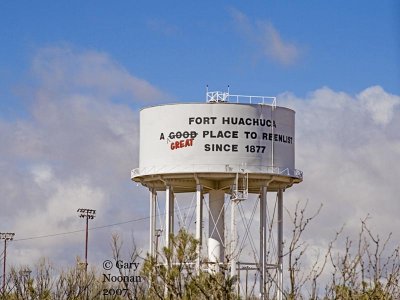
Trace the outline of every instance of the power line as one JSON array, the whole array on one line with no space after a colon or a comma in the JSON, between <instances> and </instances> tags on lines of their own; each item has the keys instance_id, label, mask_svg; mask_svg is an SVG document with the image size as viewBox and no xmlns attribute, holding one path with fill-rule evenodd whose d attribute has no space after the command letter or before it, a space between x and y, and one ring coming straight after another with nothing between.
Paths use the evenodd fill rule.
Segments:
<instances>
[{"instance_id":1,"label":"power line","mask_svg":"<svg viewBox=\"0 0 400 300\"><path fill-rule=\"evenodd\" d=\"M31 240L46 238L60 236L78 233L85 231L85 229L80 229L78 230L69 231L51 234L42 235L30 237L15 239L12 241L15 242ZM130 223L137 222L150 219L149 215L148 217L143 217L131 220L114 223L110 224L97 226L89 228L89 231L101 229L115 226L122 225ZM196 205L189 205L191 206L184 207L179 210L187 210L191 208L196 207ZM155 215L155 217L164 216L165 216L165 213L160 213Z\"/></svg>"},{"instance_id":2,"label":"power line","mask_svg":"<svg viewBox=\"0 0 400 300\"><path fill-rule=\"evenodd\" d=\"M66 235L73 234L85 231L85 229L81 229L79 230L69 231L65 232L50 234L36 236L23 238L15 239L12 241L15 242L31 240L46 238L60 236ZM104 225L89 228L89 231L94 230L106 228L135 222L142 221L148 219L150 219L150 217L141 217L143 218L139 218L131 220L115 223ZM182 210L186 210L195 207L194 205L180 209ZM158 214L158 216L161 216L166 214L164 213L160 213L162 214Z\"/></svg>"},{"instance_id":3,"label":"power line","mask_svg":"<svg viewBox=\"0 0 400 300\"><path fill-rule=\"evenodd\" d=\"M66 232L52 234L36 236L32 237L23 238L19 239L15 239L14 242L29 240L39 239L43 238L52 237L58 236L71 234L81 232L85 231L84 230L84 229L82 230L78 230Z\"/></svg>"}]
</instances>

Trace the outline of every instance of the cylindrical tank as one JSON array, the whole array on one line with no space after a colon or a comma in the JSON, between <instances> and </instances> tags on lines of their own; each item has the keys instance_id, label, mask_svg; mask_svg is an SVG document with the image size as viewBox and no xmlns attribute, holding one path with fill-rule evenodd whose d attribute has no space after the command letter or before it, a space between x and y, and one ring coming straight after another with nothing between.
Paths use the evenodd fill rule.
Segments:
<instances>
[{"instance_id":1,"label":"cylindrical tank","mask_svg":"<svg viewBox=\"0 0 400 300\"><path fill-rule=\"evenodd\" d=\"M159 174L217 172L235 172L245 168L247 173L274 173L296 178L300 175L295 169L295 112L288 108L256 104L218 103L191 103L189 104L173 104L156 106L143 109L140 115L140 153L139 168L134 171L133 177Z\"/></svg>"}]
</instances>

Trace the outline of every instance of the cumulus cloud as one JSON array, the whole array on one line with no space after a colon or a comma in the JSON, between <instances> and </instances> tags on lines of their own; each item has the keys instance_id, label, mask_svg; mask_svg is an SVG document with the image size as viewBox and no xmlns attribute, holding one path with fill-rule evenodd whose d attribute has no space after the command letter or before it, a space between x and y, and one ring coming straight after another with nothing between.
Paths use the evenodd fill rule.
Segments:
<instances>
[{"instance_id":1,"label":"cumulus cloud","mask_svg":"<svg viewBox=\"0 0 400 300\"><path fill-rule=\"evenodd\" d=\"M321 245L332 237L335 230L345 223L349 234L354 235L359 230L360 220L370 215L369 223L373 231L382 236L394 231L393 241L400 241L400 235L395 229L400 227L400 221L397 215L400 210L400 203L397 196L400 192L400 187L397 183L400 171L396 164L400 159L400 131L399 96L392 95L379 86L368 88L354 96L341 92L337 92L325 87L314 91L304 98L297 98L294 94L286 93L279 96L279 104L293 108L296 112L296 167L304 171L304 182L287 191L286 203L290 209L296 199L308 199L315 208L323 202L323 209L317 221L318 225L310 235L315 242Z\"/></svg>"},{"instance_id":2,"label":"cumulus cloud","mask_svg":"<svg viewBox=\"0 0 400 300\"><path fill-rule=\"evenodd\" d=\"M33 60L32 75L35 80L28 118L13 120L0 120L0 166L1 170L0 187L4 197L0 211L2 230L15 232L16 236L9 262L13 264L26 264L36 261L42 256L47 256L54 262L67 264L73 262L78 255L82 256L83 234L74 234L42 239L24 240L20 239L50 234L84 229L84 221L78 218L76 211L79 207L97 209L97 218L90 222L92 226L114 223L142 217L148 215L143 211L148 207L140 205L144 190L139 190L130 180L130 170L137 166L138 118L136 106L169 97L150 83L130 73L104 53L93 51L79 51L66 47L53 47L39 50ZM122 231L117 227L93 232L92 257L108 258L111 231ZM131 232L133 226L140 227L145 223L124 225L121 235ZM136 239L140 241L142 229L136 232ZM119 101L120 97L124 97L124 101Z\"/></svg>"},{"instance_id":3,"label":"cumulus cloud","mask_svg":"<svg viewBox=\"0 0 400 300\"><path fill-rule=\"evenodd\" d=\"M105 53L94 51L77 52L69 47L49 47L40 50L34 59L32 67L34 74L43 85L49 91L53 90L59 93L63 91L74 90L78 92L86 92L93 96L96 96L98 101L105 100L118 95L125 95L127 100L143 102L144 101L162 101L166 95L157 88L145 80L131 74L122 66L115 62Z\"/></svg>"},{"instance_id":4,"label":"cumulus cloud","mask_svg":"<svg viewBox=\"0 0 400 300\"><path fill-rule=\"evenodd\" d=\"M375 123L383 125L387 125L392 119L395 106L400 105L400 97L386 93L383 90L380 86L375 86L369 88L365 90L357 96L370 114Z\"/></svg>"},{"instance_id":5,"label":"cumulus cloud","mask_svg":"<svg viewBox=\"0 0 400 300\"><path fill-rule=\"evenodd\" d=\"M274 60L283 65L290 65L295 63L298 59L299 55L299 51L298 47L291 43L287 42L283 40L280 34L274 26L270 23L260 23L259 27L261 30L262 34L260 37L260 42L262 43L265 55L271 59Z\"/></svg>"},{"instance_id":6,"label":"cumulus cloud","mask_svg":"<svg viewBox=\"0 0 400 300\"><path fill-rule=\"evenodd\" d=\"M299 60L300 54L300 48L292 42L286 41L278 30L274 26L271 22L259 21L252 21L242 12L236 9L231 9L231 15L239 31L249 42L257 47L262 49L262 55L269 60L285 66L289 66L294 64Z\"/></svg>"}]
</instances>

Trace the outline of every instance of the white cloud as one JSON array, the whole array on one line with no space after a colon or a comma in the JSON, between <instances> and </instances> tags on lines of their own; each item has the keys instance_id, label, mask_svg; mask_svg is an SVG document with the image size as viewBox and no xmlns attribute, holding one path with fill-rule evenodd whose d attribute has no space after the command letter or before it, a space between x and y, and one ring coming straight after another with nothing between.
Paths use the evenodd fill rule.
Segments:
<instances>
[{"instance_id":1,"label":"white cloud","mask_svg":"<svg viewBox=\"0 0 400 300\"><path fill-rule=\"evenodd\" d=\"M309 200L307 211L309 216L322 203L323 207L320 213L305 232L303 239L311 245L305 256L304 269L315 262L315 256L311 250L319 249L322 254L341 226L345 224L344 231L334 247L334 253L343 253L344 249L343 242L346 235L356 243L362 220L369 216L367 223L373 234L379 234L381 241L392 232L392 239L385 250L390 251L397 247L400 239L400 220L398 216L400 205L398 198L400 187L397 181L400 176L399 162L400 158L400 116L397 96L387 93L383 88L377 86L366 89L357 95L351 95L341 92L337 92L325 87L312 92L302 99L288 93L278 96L278 105L290 107L296 111L296 167L304 172L304 182L285 191L284 205L293 213L295 202ZM285 216L286 239L290 237L292 228L289 219ZM329 272L330 264L321 278L322 282L331 280ZM379 102L383 107L376 107Z\"/></svg>"},{"instance_id":2,"label":"white cloud","mask_svg":"<svg viewBox=\"0 0 400 300\"><path fill-rule=\"evenodd\" d=\"M32 172L34 182L38 184L40 186L49 182L53 179L53 174L51 166L47 165L36 165L31 168L31 174Z\"/></svg>"},{"instance_id":3,"label":"white cloud","mask_svg":"<svg viewBox=\"0 0 400 300\"><path fill-rule=\"evenodd\" d=\"M304 182L288 191L289 198L286 202L289 206L294 199L308 199L316 206L323 202L324 207L318 222L317 232L312 233L314 237L325 238L328 232L333 232L346 222L349 232L355 233L359 228L361 218L371 215L370 223L374 231L385 235L394 230L396 236L393 240L400 240L400 234L393 229L400 227L400 221L397 216L400 206L397 196L400 192L400 187L396 182L400 175L400 169L396 164L400 159L400 120L399 107L392 104L398 101L398 96L391 95L378 86L363 90L358 96L353 96L326 88L322 88L310 94L304 99L300 99L290 94L279 95L279 104L293 108L296 112L296 152L296 167L304 171ZM372 99L378 103L382 103L385 109L371 109L371 103L367 99ZM386 107L384 103L392 103Z\"/></svg>"},{"instance_id":4,"label":"white cloud","mask_svg":"<svg viewBox=\"0 0 400 300\"><path fill-rule=\"evenodd\" d=\"M263 46L265 55L271 59L283 65L289 65L294 64L298 60L300 52L297 46L292 43L283 40L280 34L274 26L270 23L260 23L259 26L261 33L260 38L260 42Z\"/></svg>"},{"instance_id":5,"label":"white cloud","mask_svg":"<svg viewBox=\"0 0 400 300\"><path fill-rule=\"evenodd\" d=\"M113 96L124 95L131 101L161 101L165 94L145 80L137 77L131 74L123 67L111 59L107 54L94 51L78 52L68 47L49 47L40 50L34 59L32 68L34 73L40 80L47 91L55 90L58 93L75 89L76 92L90 92L91 96L96 96L97 101L106 100Z\"/></svg>"},{"instance_id":6,"label":"white cloud","mask_svg":"<svg viewBox=\"0 0 400 300\"><path fill-rule=\"evenodd\" d=\"M76 210L81 207L97 209L97 217L91 222L92 226L114 223L147 216L146 207L139 205L144 190L137 190L136 185L130 181L130 170L137 166L138 113L127 104L138 107L148 102L158 100L167 96L148 82L129 73L105 54L92 51L77 51L70 48L55 47L39 50L33 61L32 74L36 82L30 103L30 118L12 121L0 120L0 165L1 171L0 188L4 196L0 213L3 230L16 232L15 240L49 234L84 229L84 221L78 217ZM10 264L35 262L41 256L46 256L56 263L66 264L74 262L77 255L82 255L83 234L76 234L40 239L16 241L11 246ZM119 228L110 228L93 232L93 258L97 252L103 260L111 255L109 244L111 232ZM146 223L124 224L122 235L129 234L133 227L139 228ZM135 236L140 243L143 230L137 230ZM119 96L127 100L120 103Z\"/></svg>"},{"instance_id":7,"label":"white cloud","mask_svg":"<svg viewBox=\"0 0 400 300\"><path fill-rule=\"evenodd\" d=\"M365 90L356 97L362 102L366 109L370 112L371 116L375 123L379 124L384 125L388 124L391 120L393 116L393 112L396 106L400 104L400 97L386 93L383 90L380 86L374 86Z\"/></svg>"},{"instance_id":8,"label":"white cloud","mask_svg":"<svg viewBox=\"0 0 400 300\"><path fill-rule=\"evenodd\" d=\"M261 48L262 50L262 56L266 57L269 60L285 66L289 66L294 64L299 60L301 52L299 47L292 42L290 42L284 39L279 31L275 28L271 22L259 21L255 22L251 20L242 12L236 9L231 9L230 11L233 19L240 33L247 39L250 44L254 45L256 49Z\"/></svg>"}]
</instances>

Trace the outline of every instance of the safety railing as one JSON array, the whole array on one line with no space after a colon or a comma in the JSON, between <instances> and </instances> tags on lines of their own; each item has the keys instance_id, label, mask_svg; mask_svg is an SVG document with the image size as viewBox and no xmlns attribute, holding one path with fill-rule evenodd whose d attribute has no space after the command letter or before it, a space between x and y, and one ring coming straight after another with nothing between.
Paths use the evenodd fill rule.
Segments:
<instances>
[{"instance_id":1,"label":"safety railing","mask_svg":"<svg viewBox=\"0 0 400 300\"><path fill-rule=\"evenodd\" d=\"M242 103L259 104L270 105L274 107L276 107L276 97L268 96L241 95L234 95L227 92L215 91L211 91L213 92L207 92L206 95L206 101L209 103L231 102Z\"/></svg>"},{"instance_id":2,"label":"safety railing","mask_svg":"<svg viewBox=\"0 0 400 300\"><path fill-rule=\"evenodd\" d=\"M172 165L156 166L140 168L133 169L131 172L131 178L148 175L182 173L235 173L243 171L243 164L234 165L230 164L193 164L189 165ZM250 174L253 173L259 173L274 174L291 177L302 179L303 177L303 172L299 170L295 169L271 166L246 165L246 172Z\"/></svg>"}]
</instances>

